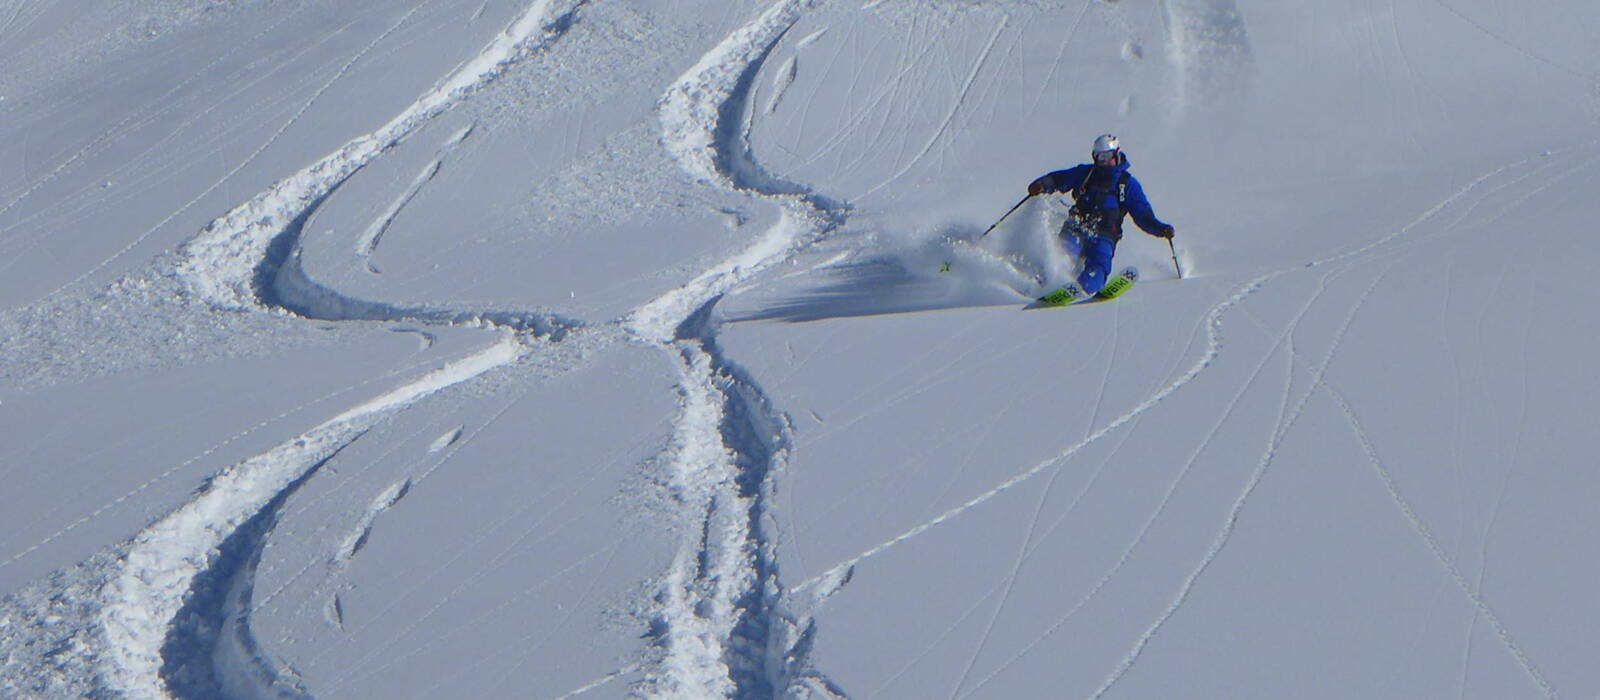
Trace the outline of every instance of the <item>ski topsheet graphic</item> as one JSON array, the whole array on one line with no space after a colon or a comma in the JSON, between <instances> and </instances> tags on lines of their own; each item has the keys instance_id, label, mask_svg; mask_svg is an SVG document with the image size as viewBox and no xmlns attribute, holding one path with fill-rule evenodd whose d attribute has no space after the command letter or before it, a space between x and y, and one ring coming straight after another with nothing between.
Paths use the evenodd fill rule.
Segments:
<instances>
[{"instance_id":1,"label":"ski topsheet graphic","mask_svg":"<svg viewBox=\"0 0 1600 700\"><path fill-rule=\"evenodd\" d=\"M1087 294L1075 281L1057 288L1039 298L1026 308L1038 308L1062 306L1114 299L1123 294L1137 281L1139 273L1136 267L1128 267L1111 277L1097 294Z\"/></svg>"}]
</instances>

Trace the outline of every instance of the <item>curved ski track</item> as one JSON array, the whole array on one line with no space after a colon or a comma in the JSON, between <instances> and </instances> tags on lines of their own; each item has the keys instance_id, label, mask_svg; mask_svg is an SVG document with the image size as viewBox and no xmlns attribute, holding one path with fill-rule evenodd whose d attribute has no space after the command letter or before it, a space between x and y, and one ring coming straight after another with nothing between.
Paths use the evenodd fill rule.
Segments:
<instances>
[{"instance_id":1,"label":"curved ski track","mask_svg":"<svg viewBox=\"0 0 1600 700\"><path fill-rule=\"evenodd\" d=\"M1183 388L1220 356L1224 315L1264 286L1300 266L1268 273L1241 286L1206 314L1207 348L1183 375L1079 442L954 508L786 590L779 578L769 501L792 444L791 428L757 383L718 347L714 308L721 296L839 229L848 213L844 205L766 173L750 153L747 138L750 86L773 47L818 0L779 0L726 38L669 88L659 104L664 143L690 175L708 186L770 202L781 210L780 220L750 246L616 322L635 340L667 352L679 372L680 409L670 449L663 457L664 481L681 510L684 542L657 589L654 612L660 658L643 667L622 669L572 693L585 692L636 670L644 673L643 691L664 696L844 695L808 661L815 622L790 612L792 592L811 588L805 609L812 610L848 582L853 566L972 509L1077 453ZM112 691L131 698L168 697L175 653L235 667L220 681L217 669L201 669L230 694L307 695L307 691L249 638L247 617L224 642L238 649L186 649L197 635L188 617L219 625L225 609L247 609L253 565L283 501L323 464L383 420L431 395L506 366L592 327L544 313L397 306L348 298L309 279L298 264L298 237L305 222L340 184L426 123L559 35L559 28L588 0L537 0L474 59L381 128L287 178L215 221L182 248L181 277L195 295L217 309L286 314L327 321L410 321L420 325L468 325L493 330L500 341L353 407L306 433L218 473L187 503L134 537L105 590L99 622L106 637L100 672ZM1096 693L1103 694L1125 674L1230 537L1239 512L1271 462L1277 442L1306 405L1294 405L1213 543L1172 603ZM1360 247L1307 264L1311 267L1353 260L1425 223L1513 164L1479 176L1394 233ZM1525 656L1517 659L1548 695L1555 695ZM1383 466L1362 434L1363 446L1381 474ZM1330 362L1317 369L1315 390Z\"/></svg>"},{"instance_id":2,"label":"curved ski track","mask_svg":"<svg viewBox=\"0 0 1600 700\"><path fill-rule=\"evenodd\" d=\"M1016 475L925 522L835 565L824 573L793 585L792 592L814 587L813 606L824 602L852 573L855 566L895 546L951 520L1055 466L1132 421L1195 379L1220 356L1223 343L1223 317L1233 308L1276 279L1303 269L1321 267L1354 260L1390 243L1430 221L1484 184L1546 156L1541 155L1500 166L1473 179L1397 230L1358 247L1306 263L1270 272L1243 284L1208 312L1204 321L1207 332L1207 348L1184 374L1080 441L1022 471ZM1101 698L1130 670L1151 640L1189 596L1192 587L1229 541L1245 504L1272 463L1280 444L1319 386L1326 388L1322 380L1351 322L1376 286L1376 281L1362 295L1341 326L1324 361L1316 366L1312 386L1293 407L1289 406L1260 462L1247 480L1211 546L1184 581L1172 602L1138 639L1122 663L1114 670L1091 697ZM1547 698L1557 694L1481 597L1463 584L1464 580L1387 477L1386 470L1352 419L1367 455L1406 516L1480 612L1490 619L1493 628L1519 665ZM1068 614L1082 606L1115 572L1114 567ZM964 698L996 676L1014 657L960 696ZM1131 549L1122 555L1125 561Z\"/></svg>"},{"instance_id":3,"label":"curved ski track","mask_svg":"<svg viewBox=\"0 0 1600 700\"><path fill-rule=\"evenodd\" d=\"M249 637L247 616L232 620L227 611L248 609L254 564L284 500L323 464L386 417L439 391L513 364L584 326L549 314L395 306L348 298L311 280L299 266L298 238L305 222L342 182L436 116L556 38L585 0L536 0L478 54L383 127L357 139L216 220L180 250L179 276L195 295L216 309L286 314L324 321L408 321L425 325L463 325L493 329L501 340L352 408L288 442L222 471L208 482L192 500L134 537L105 590L98 622L105 636L100 675L111 691L132 698L161 698L175 693L305 695L306 691Z\"/></svg>"},{"instance_id":4,"label":"curved ski track","mask_svg":"<svg viewBox=\"0 0 1600 700\"><path fill-rule=\"evenodd\" d=\"M776 558L769 504L792 442L789 422L772 407L759 384L725 355L717 343L714 308L723 294L827 236L845 221L845 206L766 173L749 151L748 134L753 80L774 46L818 0L780 0L719 43L671 86L659 103L663 142L685 171L699 183L773 203L780 211L779 220L749 247L628 315L623 324L637 339L668 352L679 371L680 412L671 448L662 458L663 482L680 509L684 540L657 590L653 614L660 659L646 670L642 690L650 695L677 698L806 696L839 697L844 694L809 663L809 647L815 631L811 619L789 612Z\"/></svg>"},{"instance_id":5,"label":"curved ski track","mask_svg":"<svg viewBox=\"0 0 1600 700\"><path fill-rule=\"evenodd\" d=\"M277 184L215 221L180 249L179 275L191 292L214 308L290 315L323 321L406 321L421 325L467 325L499 331L500 342L362 404L261 455L222 471L190 502L134 537L113 581L105 587L100 621L108 651L101 664L104 681L125 697L154 698L180 692L305 696L308 691L255 644L248 631L252 570L283 501L322 465L386 417L436 392L521 360L542 343L559 341L586 325L546 314L397 306L347 297L312 280L300 266L299 237L306 222L344 181L425 123L543 45L586 0L539 0L476 58L385 125ZM733 128L745 108L749 82L772 46L814 1L784 0L720 44L666 94L661 109L666 143L690 173L709 183L775 202L782 210L781 220L754 245L618 321L629 334L677 356L684 402L671 455L675 496L690 507L706 540L682 551L662 593L667 671L646 672L646 684L667 695L771 693L793 686L823 695L841 695L804 659L810 623L785 614L764 516L774 472L781 468L788 442L787 422L770 408L758 386L719 354L709 316L719 296L835 229L843 219L843 207L764 175ZM363 240L361 253L370 253L382 230ZM715 611L706 624L695 623L698 608Z\"/></svg>"}]
</instances>

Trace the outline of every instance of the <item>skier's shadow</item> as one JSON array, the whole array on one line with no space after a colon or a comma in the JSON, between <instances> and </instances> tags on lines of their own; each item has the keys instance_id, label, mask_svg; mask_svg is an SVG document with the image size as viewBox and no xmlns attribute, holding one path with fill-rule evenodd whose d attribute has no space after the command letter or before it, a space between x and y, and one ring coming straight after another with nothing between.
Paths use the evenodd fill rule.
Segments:
<instances>
[{"instance_id":1,"label":"skier's shadow","mask_svg":"<svg viewBox=\"0 0 1600 700\"><path fill-rule=\"evenodd\" d=\"M1025 297L988 275L958 260L953 271L941 272L941 261L934 257L883 255L859 261L833 265L816 272L823 278L811 286L748 311L728 313L727 321L775 320L794 323L849 317L871 316L957 308L1017 304L1027 301Z\"/></svg>"},{"instance_id":2,"label":"skier's shadow","mask_svg":"<svg viewBox=\"0 0 1600 700\"><path fill-rule=\"evenodd\" d=\"M911 273L901 261L890 259L876 259L831 267L824 271L827 281L793 296L778 300L756 310L731 316L731 321L777 320L788 322L807 322L833 318L867 316L930 310L953 306L949 301L940 298L950 291L937 278Z\"/></svg>"}]
</instances>

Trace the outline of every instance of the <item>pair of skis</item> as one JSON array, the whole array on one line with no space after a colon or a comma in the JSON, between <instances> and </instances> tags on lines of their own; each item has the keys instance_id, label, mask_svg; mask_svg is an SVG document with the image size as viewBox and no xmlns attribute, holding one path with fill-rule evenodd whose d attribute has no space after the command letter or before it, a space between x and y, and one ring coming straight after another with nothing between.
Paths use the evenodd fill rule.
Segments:
<instances>
[{"instance_id":1,"label":"pair of skis","mask_svg":"<svg viewBox=\"0 0 1600 700\"><path fill-rule=\"evenodd\" d=\"M1110 277L1098 293L1089 294L1074 282L1070 282L1040 297L1025 308L1047 308L1089 303L1114 299L1123 294L1134 285L1139 275L1137 268L1130 266Z\"/></svg>"}]
</instances>

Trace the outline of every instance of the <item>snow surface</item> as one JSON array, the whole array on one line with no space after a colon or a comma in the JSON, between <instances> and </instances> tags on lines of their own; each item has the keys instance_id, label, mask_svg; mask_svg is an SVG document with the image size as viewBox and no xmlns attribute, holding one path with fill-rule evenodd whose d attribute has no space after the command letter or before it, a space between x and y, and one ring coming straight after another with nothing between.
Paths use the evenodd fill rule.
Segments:
<instances>
[{"instance_id":1,"label":"snow surface","mask_svg":"<svg viewBox=\"0 0 1600 700\"><path fill-rule=\"evenodd\" d=\"M1600 694L1595 458L1596 218L1600 208L1600 5L1577 0L1285 3L1254 0L372 0L11 0L0 12L0 601L0 697L1085 697L1585 697ZM1074 266L1053 239L1061 202L1035 197L981 238L1037 174L1078 163L1095 134L1117 132L1160 215L1177 227L1176 249L1132 231L1117 254L1144 274L1116 303L1015 313Z\"/></svg>"}]
</instances>

